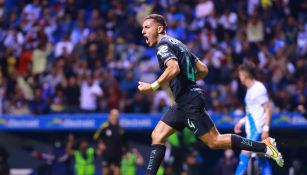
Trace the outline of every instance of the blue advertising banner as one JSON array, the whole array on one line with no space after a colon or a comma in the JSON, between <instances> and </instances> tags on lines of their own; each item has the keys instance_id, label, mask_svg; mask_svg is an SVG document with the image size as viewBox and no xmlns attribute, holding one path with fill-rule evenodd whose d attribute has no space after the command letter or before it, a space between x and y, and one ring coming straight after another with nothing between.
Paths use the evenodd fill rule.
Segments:
<instances>
[{"instance_id":1,"label":"blue advertising banner","mask_svg":"<svg viewBox=\"0 0 307 175\"><path fill-rule=\"evenodd\" d=\"M21 116L5 115L0 117L0 130L36 130L40 131L47 130L45 131L60 130L95 130L101 126L101 124L107 121L108 115L106 114L51 114L49 115L25 115ZM136 130L153 129L158 121L162 115L158 114L120 114L120 122L123 127L129 130ZM271 128L307 128L307 120L298 113L278 113L280 114L273 114ZM231 114L219 114L213 113L211 116L214 122L218 128L223 129L229 129L233 128L235 124L242 116Z\"/></svg>"}]
</instances>

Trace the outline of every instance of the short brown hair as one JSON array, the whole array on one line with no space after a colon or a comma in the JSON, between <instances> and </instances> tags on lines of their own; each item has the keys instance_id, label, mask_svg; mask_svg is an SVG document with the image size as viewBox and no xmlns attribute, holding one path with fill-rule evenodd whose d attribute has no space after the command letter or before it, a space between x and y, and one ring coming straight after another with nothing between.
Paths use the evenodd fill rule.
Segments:
<instances>
[{"instance_id":1,"label":"short brown hair","mask_svg":"<svg viewBox=\"0 0 307 175\"><path fill-rule=\"evenodd\" d=\"M256 74L256 67L254 63L248 62L250 63L246 63L239 66L239 71L243 71L247 72L250 78L255 78Z\"/></svg>"},{"instance_id":2,"label":"short brown hair","mask_svg":"<svg viewBox=\"0 0 307 175\"><path fill-rule=\"evenodd\" d=\"M147 16L147 18L146 16L144 20L151 19L155 20L155 22L156 22L163 26L165 32L167 25L167 23L165 19L162 15L156 14L151 14Z\"/></svg>"}]
</instances>

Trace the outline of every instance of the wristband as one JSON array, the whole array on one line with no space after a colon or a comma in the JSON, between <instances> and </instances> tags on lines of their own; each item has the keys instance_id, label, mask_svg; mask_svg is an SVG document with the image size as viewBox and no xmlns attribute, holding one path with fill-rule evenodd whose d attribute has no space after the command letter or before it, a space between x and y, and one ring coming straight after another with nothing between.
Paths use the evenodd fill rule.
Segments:
<instances>
[{"instance_id":1,"label":"wristband","mask_svg":"<svg viewBox=\"0 0 307 175\"><path fill-rule=\"evenodd\" d=\"M240 125L241 124L245 124L246 117L245 119L245 117L239 120Z\"/></svg>"},{"instance_id":2,"label":"wristband","mask_svg":"<svg viewBox=\"0 0 307 175\"><path fill-rule=\"evenodd\" d=\"M270 128L268 127L270 126L266 125L263 127L263 132L268 132Z\"/></svg>"},{"instance_id":3,"label":"wristband","mask_svg":"<svg viewBox=\"0 0 307 175\"><path fill-rule=\"evenodd\" d=\"M156 80L155 82L151 84L152 91L153 89L154 91L158 89L160 86L160 85Z\"/></svg>"}]
</instances>

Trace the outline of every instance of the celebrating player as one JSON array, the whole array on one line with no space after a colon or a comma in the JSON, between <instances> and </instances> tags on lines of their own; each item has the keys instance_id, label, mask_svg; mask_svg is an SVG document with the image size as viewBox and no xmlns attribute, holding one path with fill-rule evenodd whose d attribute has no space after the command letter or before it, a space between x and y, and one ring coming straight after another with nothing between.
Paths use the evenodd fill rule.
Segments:
<instances>
[{"instance_id":1,"label":"celebrating player","mask_svg":"<svg viewBox=\"0 0 307 175\"><path fill-rule=\"evenodd\" d=\"M166 35L166 22L163 16L156 14L151 14L144 19L142 32L147 44L151 47L155 47L160 67L164 71L154 83L139 82L138 89L142 92L156 91L159 87L168 83L175 98L176 104L171 107L158 123L152 133L152 143L150 156L146 172L146 175L155 175L164 156L166 147L165 146L166 138L173 133L187 127L198 137L212 149L225 149L230 148L258 152L263 152L267 156L275 160L279 166L283 167L283 159L281 154L277 149L274 139L268 138L261 142L253 141L234 134L220 134L205 109L205 99L201 89L197 86L196 81L204 78L208 72L207 66L203 63L193 54L189 50L186 45L176 39Z\"/></svg>"}]
</instances>

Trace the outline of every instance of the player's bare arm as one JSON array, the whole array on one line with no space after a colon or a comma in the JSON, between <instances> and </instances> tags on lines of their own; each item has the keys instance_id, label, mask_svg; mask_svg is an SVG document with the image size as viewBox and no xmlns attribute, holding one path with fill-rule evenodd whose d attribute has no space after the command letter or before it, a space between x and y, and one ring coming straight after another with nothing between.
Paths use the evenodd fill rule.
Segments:
<instances>
[{"instance_id":1,"label":"player's bare arm","mask_svg":"<svg viewBox=\"0 0 307 175\"><path fill-rule=\"evenodd\" d=\"M153 83L152 84L143 82L140 81L138 86L138 90L142 92L147 92L156 90L158 88L163 85L167 83L175 77L180 73L180 69L177 60L173 59L171 59L166 62L166 64L167 68L165 70L157 80Z\"/></svg>"},{"instance_id":2,"label":"player's bare arm","mask_svg":"<svg viewBox=\"0 0 307 175\"><path fill-rule=\"evenodd\" d=\"M242 126L245 124L246 120L246 116L243 117L243 118L238 121L240 122L237 122L234 128L234 132L237 134L241 133L242 131Z\"/></svg>"},{"instance_id":3,"label":"player's bare arm","mask_svg":"<svg viewBox=\"0 0 307 175\"><path fill-rule=\"evenodd\" d=\"M70 133L68 136L68 139L66 147L66 153L69 155L73 155L73 151L72 147L74 143L74 135Z\"/></svg>"},{"instance_id":4,"label":"player's bare arm","mask_svg":"<svg viewBox=\"0 0 307 175\"><path fill-rule=\"evenodd\" d=\"M270 102L265 102L263 105L265 113L265 124L263 128L262 139L264 139L268 137L269 137L269 129L271 121L272 115L272 109L269 103Z\"/></svg>"},{"instance_id":5,"label":"player's bare arm","mask_svg":"<svg viewBox=\"0 0 307 175\"><path fill-rule=\"evenodd\" d=\"M199 60L197 60L196 64L195 62L196 72L196 80L200 80L204 78L208 73L208 67L205 65L207 64L205 64Z\"/></svg>"}]
</instances>

